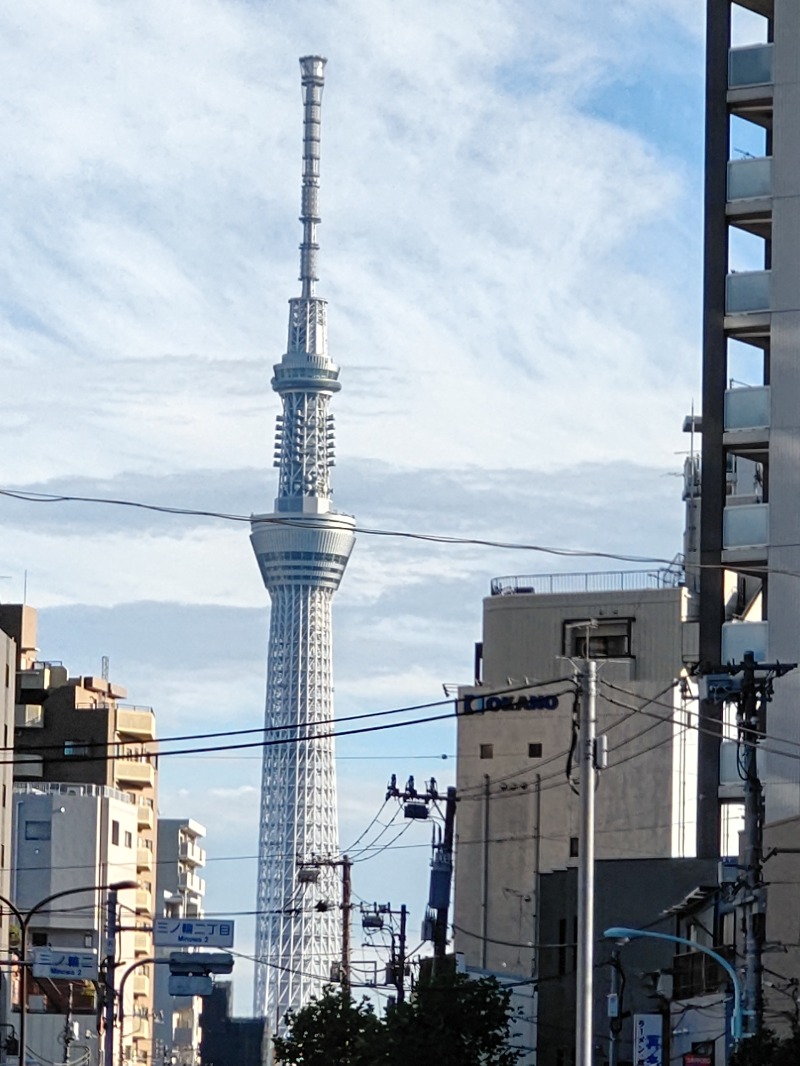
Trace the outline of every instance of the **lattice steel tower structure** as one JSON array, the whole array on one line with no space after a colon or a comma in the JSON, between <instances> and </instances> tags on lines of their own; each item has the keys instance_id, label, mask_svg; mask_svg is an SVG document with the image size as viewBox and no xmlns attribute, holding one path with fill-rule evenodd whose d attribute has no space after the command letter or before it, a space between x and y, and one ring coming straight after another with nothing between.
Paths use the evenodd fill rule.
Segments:
<instances>
[{"instance_id":1,"label":"lattice steel tower structure","mask_svg":"<svg viewBox=\"0 0 800 1066\"><path fill-rule=\"evenodd\" d=\"M333 716L331 672L331 606L354 544L354 518L333 511L330 481L334 434L329 405L332 394L340 389L339 370L327 353L326 301L316 296L319 210L320 117L325 59L313 56L301 58L304 128L301 222L303 226L300 265L301 295L290 300L287 352L275 367L272 386L282 399L282 413L277 417L275 463L279 470L279 489L273 513L253 516L251 540L271 603L265 724L267 741L287 740L265 747L262 782L257 905L258 909L254 1009L275 1027L289 1008L301 1005L328 980L341 949L338 876L331 863L338 858L337 806L333 740L303 738L326 729ZM321 860L316 882L310 880L306 864ZM327 911L314 909L323 900L331 903Z\"/></svg>"}]
</instances>

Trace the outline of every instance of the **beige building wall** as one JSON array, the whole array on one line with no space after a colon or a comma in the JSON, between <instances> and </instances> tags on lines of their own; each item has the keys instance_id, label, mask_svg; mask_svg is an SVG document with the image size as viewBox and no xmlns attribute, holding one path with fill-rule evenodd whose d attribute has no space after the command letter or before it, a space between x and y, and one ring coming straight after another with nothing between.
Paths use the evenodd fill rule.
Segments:
<instances>
[{"instance_id":1,"label":"beige building wall","mask_svg":"<svg viewBox=\"0 0 800 1066\"><path fill-rule=\"evenodd\" d=\"M531 591L512 591L485 599L480 684L461 690L458 738L455 904L455 944L468 966L529 976L535 963L537 876L541 873L578 864L579 799L567 782L566 770L577 709L571 655L584 652L585 629L575 624L594 618L599 626L589 631L590 654L598 660L597 732L608 737L608 768L601 774L596 796L596 852L598 859L658 857L693 854L686 842L694 840L694 789L679 786L679 771L691 773L697 732L687 726L695 709L689 688L680 682L684 661L695 655L691 599L684 588L655 588L622 592L538 594Z\"/></svg>"}]
</instances>

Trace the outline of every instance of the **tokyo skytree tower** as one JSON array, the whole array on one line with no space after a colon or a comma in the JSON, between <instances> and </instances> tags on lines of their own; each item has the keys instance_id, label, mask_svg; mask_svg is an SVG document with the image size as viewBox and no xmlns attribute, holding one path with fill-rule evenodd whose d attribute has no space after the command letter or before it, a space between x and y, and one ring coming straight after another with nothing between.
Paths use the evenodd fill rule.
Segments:
<instances>
[{"instance_id":1,"label":"tokyo skytree tower","mask_svg":"<svg viewBox=\"0 0 800 1066\"><path fill-rule=\"evenodd\" d=\"M289 300L288 349L274 369L272 386L283 402L276 426L275 465L279 467L279 485L273 513L253 516L251 540L271 602L265 722L267 745L264 750L260 820L254 1013L265 1016L273 1028L282 1023L286 1009L300 1006L328 980L341 951L340 872L330 864L338 859L337 805L333 739L302 739L332 729L331 624L332 597L340 582L354 544L354 518L332 510L330 475L333 458L334 429L328 403L339 387L339 370L328 355L325 301L316 295L319 210L320 117L326 59L311 55L300 59L304 115L300 266L301 295ZM321 861L317 873L302 865ZM329 908L316 911L315 904L325 902Z\"/></svg>"}]
</instances>

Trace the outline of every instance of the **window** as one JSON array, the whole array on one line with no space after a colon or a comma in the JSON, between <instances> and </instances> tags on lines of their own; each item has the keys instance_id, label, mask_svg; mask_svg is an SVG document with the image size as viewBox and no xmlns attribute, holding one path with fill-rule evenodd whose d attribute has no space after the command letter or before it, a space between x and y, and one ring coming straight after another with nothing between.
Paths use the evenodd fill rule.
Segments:
<instances>
[{"instance_id":1,"label":"window","mask_svg":"<svg viewBox=\"0 0 800 1066\"><path fill-rule=\"evenodd\" d=\"M563 642L564 654L571 657L584 658L587 654L587 631L588 633L588 657L593 659L632 658L631 639L633 618L601 618L591 620L591 627L587 629L582 627L582 620L566 621L563 627ZM585 624L589 626L590 620L586 620Z\"/></svg>"},{"instance_id":2,"label":"window","mask_svg":"<svg viewBox=\"0 0 800 1066\"><path fill-rule=\"evenodd\" d=\"M132 833L129 831L125 831L124 836L124 846L127 848L132 848L133 844Z\"/></svg>"},{"instance_id":3,"label":"window","mask_svg":"<svg viewBox=\"0 0 800 1066\"><path fill-rule=\"evenodd\" d=\"M90 745L88 741L78 739L76 740L66 740L64 743L64 757L87 757L90 753Z\"/></svg>"},{"instance_id":4,"label":"window","mask_svg":"<svg viewBox=\"0 0 800 1066\"><path fill-rule=\"evenodd\" d=\"M43 947L47 946L47 931L38 931L34 930L31 935L32 945L35 947Z\"/></svg>"},{"instance_id":5,"label":"window","mask_svg":"<svg viewBox=\"0 0 800 1066\"><path fill-rule=\"evenodd\" d=\"M117 820L112 820L111 829L111 841L113 845L119 845L120 839L120 824Z\"/></svg>"},{"instance_id":6,"label":"window","mask_svg":"<svg viewBox=\"0 0 800 1066\"><path fill-rule=\"evenodd\" d=\"M541 758L543 750L541 743L529 743L528 748L528 754L529 758Z\"/></svg>"},{"instance_id":7,"label":"window","mask_svg":"<svg viewBox=\"0 0 800 1066\"><path fill-rule=\"evenodd\" d=\"M4 783L2 786L2 807L6 807L7 801L7 787Z\"/></svg>"},{"instance_id":8,"label":"window","mask_svg":"<svg viewBox=\"0 0 800 1066\"><path fill-rule=\"evenodd\" d=\"M51 822L42 820L26 820L25 825L25 840L36 840L45 841L51 839Z\"/></svg>"},{"instance_id":9,"label":"window","mask_svg":"<svg viewBox=\"0 0 800 1066\"><path fill-rule=\"evenodd\" d=\"M569 856L572 858L578 857L579 853L579 841L577 836L571 836L569 840Z\"/></svg>"},{"instance_id":10,"label":"window","mask_svg":"<svg viewBox=\"0 0 800 1066\"><path fill-rule=\"evenodd\" d=\"M480 759L492 759L494 754L493 749L493 744L480 744Z\"/></svg>"}]
</instances>

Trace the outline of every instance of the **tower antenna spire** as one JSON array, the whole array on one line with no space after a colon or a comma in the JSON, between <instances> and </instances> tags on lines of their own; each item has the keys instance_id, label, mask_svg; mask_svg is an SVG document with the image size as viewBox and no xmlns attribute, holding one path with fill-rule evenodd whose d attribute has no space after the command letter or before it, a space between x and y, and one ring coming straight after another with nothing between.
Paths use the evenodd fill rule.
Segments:
<instances>
[{"instance_id":1,"label":"tower antenna spire","mask_svg":"<svg viewBox=\"0 0 800 1066\"><path fill-rule=\"evenodd\" d=\"M319 203L321 112L321 105L326 59L318 56L307 56L300 59L302 92L304 109L303 164L300 220L303 225L303 241L300 247L300 276L303 298L312 298L316 292L319 244L317 238L317 227L320 222Z\"/></svg>"}]
</instances>

